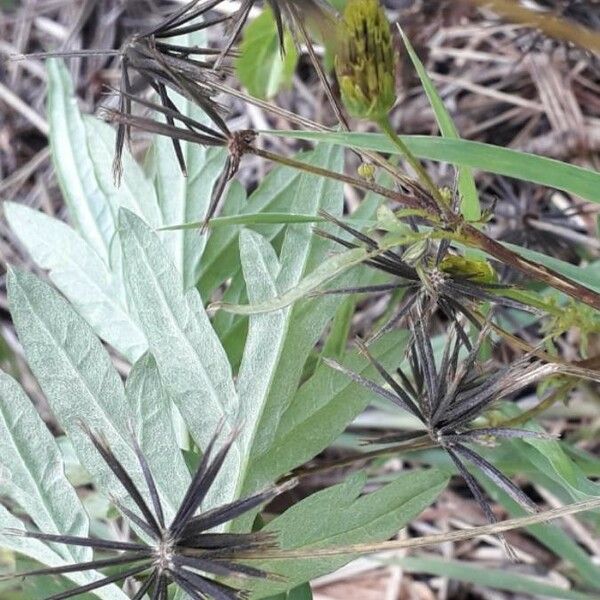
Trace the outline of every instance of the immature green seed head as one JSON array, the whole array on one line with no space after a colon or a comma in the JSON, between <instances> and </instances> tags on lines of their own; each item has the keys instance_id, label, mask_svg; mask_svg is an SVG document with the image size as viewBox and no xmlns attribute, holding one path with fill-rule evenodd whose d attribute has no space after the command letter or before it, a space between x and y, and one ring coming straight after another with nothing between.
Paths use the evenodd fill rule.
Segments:
<instances>
[{"instance_id":1,"label":"immature green seed head","mask_svg":"<svg viewBox=\"0 0 600 600\"><path fill-rule=\"evenodd\" d=\"M357 170L359 176L366 181L373 182L375 179L376 167L371 163L362 162Z\"/></svg>"},{"instance_id":2,"label":"immature green seed head","mask_svg":"<svg viewBox=\"0 0 600 600\"><path fill-rule=\"evenodd\" d=\"M498 275L490 263L485 260L480 260L454 255L446 255L440 262L439 267L441 271L454 277L465 278L477 283L484 284L493 284L498 282Z\"/></svg>"},{"instance_id":3,"label":"immature green seed head","mask_svg":"<svg viewBox=\"0 0 600 600\"><path fill-rule=\"evenodd\" d=\"M344 104L351 115L375 121L387 116L396 99L395 88L395 59L388 21L382 8L377 0L349 0L344 13L343 28L335 66Z\"/></svg>"}]
</instances>

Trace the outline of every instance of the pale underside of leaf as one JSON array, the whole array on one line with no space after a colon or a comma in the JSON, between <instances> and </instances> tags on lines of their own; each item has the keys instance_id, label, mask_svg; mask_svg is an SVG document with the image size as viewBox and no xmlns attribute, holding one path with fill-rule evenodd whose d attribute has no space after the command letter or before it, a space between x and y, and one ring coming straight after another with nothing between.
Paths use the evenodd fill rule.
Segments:
<instances>
[{"instance_id":1,"label":"pale underside of leaf","mask_svg":"<svg viewBox=\"0 0 600 600\"><path fill-rule=\"evenodd\" d=\"M250 457L258 455L269 447L281 415L293 396L301 379L304 364L338 305L335 299L327 298L295 305L287 314L277 354L272 354L273 362L265 370L271 382L265 392L261 417L252 446ZM326 258L331 248L329 242L315 237L310 223L287 225L280 253L280 268L273 288L280 291L296 285L308 273L312 273ZM328 181L303 172L288 196L288 206L291 213L303 211L316 216L322 209L334 214L341 214L343 203L343 189L340 183ZM335 169L341 168L343 157L337 148L321 144L307 159L309 162ZM253 474L248 472L243 490L246 494L254 489Z\"/></svg>"},{"instance_id":2,"label":"pale underside of leaf","mask_svg":"<svg viewBox=\"0 0 600 600\"><path fill-rule=\"evenodd\" d=\"M0 492L9 495L32 518L40 530L52 533L85 536L88 531L88 518L73 488L65 476L60 453L53 437L37 413L33 405L16 381L0 371L0 462L4 468L0 481ZM62 547L58 545L55 550L66 560L88 561L92 551L88 549Z\"/></svg>"},{"instance_id":3,"label":"pale underside of leaf","mask_svg":"<svg viewBox=\"0 0 600 600\"><path fill-rule=\"evenodd\" d=\"M65 560L47 545L38 540L22 537L2 534L2 529L25 530L24 524L10 513L5 507L0 504L0 546L4 549L9 550L30 558L45 566L52 567L65 565ZM128 600L128 596L115 585L111 585L93 592L95 596L104 600ZM71 573L64 576L77 585L83 585L102 576L96 572L88 572L84 573Z\"/></svg>"},{"instance_id":4,"label":"pale underside of leaf","mask_svg":"<svg viewBox=\"0 0 600 600\"><path fill-rule=\"evenodd\" d=\"M74 96L73 87L67 70L63 63L57 59L48 59L47 64L49 81L48 94L48 119L50 127L49 139L52 158L60 186L72 220L79 231L107 265L109 261L109 249L114 230L114 223L110 208L96 178L93 162L87 151L87 133Z\"/></svg>"},{"instance_id":5,"label":"pale underside of leaf","mask_svg":"<svg viewBox=\"0 0 600 600\"><path fill-rule=\"evenodd\" d=\"M103 261L80 235L64 223L25 206L8 202L4 205L6 217L12 229L31 255L38 266L49 271L49 278L69 300L82 317L89 323L98 335L126 357L133 362L143 353L147 345L143 334L128 312L122 288L114 281L114 276Z\"/></svg>"},{"instance_id":6,"label":"pale underside of leaf","mask_svg":"<svg viewBox=\"0 0 600 600\"><path fill-rule=\"evenodd\" d=\"M242 456L245 460L238 477L238 486L243 485L245 473L256 433L276 369L285 338L291 308L262 315L253 315L250 319L248 333L238 377L237 385L240 401L240 420L244 425L241 435ZM259 234L246 230L240 234L240 252L247 292L250 299L258 302L277 295L276 279L280 269L279 261L271 245Z\"/></svg>"},{"instance_id":7,"label":"pale underside of leaf","mask_svg":"<svg viewBox=\"0 0 600 600\"><path fill-rule=\"evenodd\" d=\"M162 482L165 493L172 506L179 506L188 488L191 479L189 471L182 456L173 427L172 406L164 388L154 357L147 352L134 365L128 376L125 387L126 398L134 417L134 428L137 440L156 480Z\"/></svg>"},{"instance_id":8,"label":"pale underside of leaf","mask_svg":"<svg viewBox=\"0 0 600 600\"><path fill-rule=\"evenodd\" d=\"M133 213L122 209L119 233L124 253L124 271L128 291L137 311L140 324L146 334L151 351L156 360L164 387L179 409L194 440L201 448L205 448L218 427L222 426L222 435L227 435L241 424L237 422L239 403L227 357L212 327L197 291L193 288L184 293L180 276L171 260L165 253L159 238ZM235 474L239 468L240 461L239 446L235 442L207 503L219 498L222 502L231 500L235 485Z\"/></svg>"},{"instance_id":9,"label":"pale underside of leaf","mask_svg":"<svg viewBox=\"0 0 600 600\"><path fill-rule=\"evenodd\" d=\"M126 401L122 382L107 353L88 325L56 291L33 275L10 269L8 279L8 294L12 317L30 367L39 383L58 422L70 437L80 462L92 476L99 489L104 493L123 499L126 493L80 427L83 421L93 430L101 432L142 491L146 491L145 482L139 473L138 462L132 447L128 428L133 416ZM165 514L172 515L175 507L165 502Z\"/></svg>"}]
</instances>

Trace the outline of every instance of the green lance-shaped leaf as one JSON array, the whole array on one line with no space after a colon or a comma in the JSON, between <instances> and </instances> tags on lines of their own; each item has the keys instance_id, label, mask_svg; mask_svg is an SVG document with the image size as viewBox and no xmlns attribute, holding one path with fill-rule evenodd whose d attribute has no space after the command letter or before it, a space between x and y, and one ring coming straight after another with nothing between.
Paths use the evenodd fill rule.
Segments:
<instances>
[{"instance_id":1,"label":"green lance-shaped leaf","mask_svg":"<svg viewBox=\"0 0 600 600\"><path fill-rule=\"evenodd\" d=\"M558 272L562 275L589 288L590 289L600 293L600 274L597 261L586 266L580 266L571 264L554 257L548 256L540 252L521 247L513 244L505 243L504 245L525 258L539 263Z\"/></svg>"},{"instance_id":2,"label":"green lance-shaped leaf","mask_svg":"<svg viewBox=\"0 0 600 600\"><path fill-rule=\"evenodd\" d=\"M117 210L121 206L126 206L144 218L154 227L162 225L161 217L154 189L130 154L124 152L124 167L121 185L117 188L113 180L112 167L115 133L110 126L93 117L81 115L74 95L73 86L66 68L62 62L53 58L47 62L49 82L48 101L49 139L52 159L63 195L75 227L108 266L116 250L112 246L116 225Z\"/></svg>"},{"instance_id":3,"label":"green lance-shaped leaf","mask_svg":"<svg viewBox=\"0 0 600 600\"><path fill-rule=\"evenodd\" d=\"M226 158L226 152L222 149L208 149L195 144L181 142L189 175L185 178L180 171L170 139L162 136L156 136L156 140L149 152L147 164L154 175L154 181L165 225L190 222L204 222L211 201L213 186L221 174ZM185 287L188 288L196 283L199 274L200 260L207 242L207 236L198 235L198 231L187 231L183 229L179 231L169 231L161 234L161 238L183 278ZM228 203L228 195L226 191L223 203Z\"/></svg>"},{"instance_id":4,"label":"green lance-shaped leaf","mask_svg":"<svg viewBox=\"0 0 600 600\"><path fill-rule=\"evenodd\" d=\"M325 283L356 265L360 264L372 254L366 248L355 248L332 256L324 262L307 276L296 286L273 299L255 304L243 305L235 305L219 302L213 304L212 308L218 308L235 314L246 315L259 314L282 309L307 296L321 287Z\"/></svg>"},{"instance_id":5,"label":"green lance-shaped leaf","mask_svg":"<svg viewBox=\"0 0 600 600\"><path fill-rule=\"evenodd\" d=\"M557 524L545 522L547 523L533 525L528 528L528 533L563 561L571 564L587 587L593 589L600 589L600 568L583 548L572 538L564 535L564 530ZM484 477L478 477L479 482L494 501L500 504L508 511L508 515L513 518L522 516L526 514L523 508L507 494ZM528 460L519 464L517 471L533 473L530 477L535 481L539 479L540 473L532 471ZM522 440L513 440L509 441L510 449L510 462L519 457L519 452L514 449L521 444ZM552 471L548 474L552 477Z\"/></svg>"},{"instance_id":6,"label":"green lance-shaped leaf","mask_svg":"<svg viewBox=\"0 0 600 600\"><path fill-rule=\"evenodd\" d=\"M243 40L240 46L240 55L235 64L237 74L241 82L248 90L251 95L265 99L273 98L280 90L290 85L296 66L298 58L297 51L290 34L286 30L285 37L285 53L281 53L277 31L271 8L265 7L259 16L245 28Z\"/></svg>"},{"instance_id":7,"label":"green lance-shaped leaf","mask_svg":"<svg viewBox=\"0 0 600 600\"><path fill-rule=\"evenodd\" d=\"M297 223L313 223L325 221L322 217L310 215L282 213L254 213L250 214L237 214L218 217L214 217L206 224L202 221L191 222L182 224L163 227L161 230L166 231L195 229L197 230L206 227L209 229L215 229L221 227L240 225L281 224L281 225Z\"/></svg>"},{"instance_id":8,"label":"green lance-shaped leaf","mask_svg":"<svg viewBox=\"0 0 600 600\"><path fill-rule=\"evenodd\" d=\"M134 431L139 444L155 478L165 483L165 493L173 506L179 506L190 482L190 474L178 446L173 424L172 413L173 407L167 395L154 357L149 353L145 353L133 366L127 378L125 388L126 398L134 418Z\"/></svg>"},{"instance_id":9,"label":"green lance-shaped leaf","mask_svg":"<svg viewBox=\"0 0 600 600\"><path fill-rule=\"evenodd\" d=\"M278 166L268 173L262 180L256 190L246 200L244 191L239 184L230 186L230 194L223 206L223 214L225 218L243 218L252 214L268 215L272 213L305 214L310 210L300 205L293 205L290 200L306 178L306 174L290 167ZM200 290L205 297L209 296L219 284L239 272L238 229L233 227L218 227L212 231L202 258L200 283ZM314 151L302 153L296 158L321 165L326 164L328 168L334 168L331 164L335 157L331 153L325 154L320 146ZM283 229L283 225L273 224L257 224L251 227L270 241Z\"/></svg>"},{"instance_id":10,"label":"green lance-shaped leaf","mask_svg":"<svg viewBox=\"0 0 600 600\"><path fill-rule=\"evenodd\" d=\"M262 453L269 445L282 412L289 403L301 380L304 364L337 307L337 299L329 297L315 299L295 305L287 317L285 335L276 360L272 365L274 373L270 375L270 385L265 389L266 399L252 447L252 456ZM284 234L279 257L281 266L275 284L279 292L293 287L325 260L331 249L330 242L315 237L310 223L288 225ZM290 213L318 214L319 210L326 210L334 214L341 214L343 203L343 190L340 184L304 172L286 195ZM343 157L339 150L330 146L319 145L307 160L335 170L341 168ZM255 490L252 472L248 470L244 490L248 492Z\"/></svg>"},{"instance_id":11,"label":"green lance-shaped leaf","mask_svg":"<svg viewBox=\"0 0 600 600\"><path fill-rule=\"evenodd\" d=\"M237 486L241 490L246 482L250 459L256 440L262 434L259 430L277 369L285 345L292 309L288 308L268 313L269 314L252 315L249 320L248 333L239 372L237 385L240 401L240 419L244 424L240 441L242 448L243 464L238 474ZM280 272L280 264L273 248L266 239L256 232L245 230L240 233L240 254L248 297L252 301L261 302L277 295L277 278ZM246 517L243 522L248 522L250 518Z\"/></svg>"},{"instance_id":12,"label":"green lance-shaped leaf","mask_svg":"<svg viewBox=\"0 0 600 600\"><path fill-rule=\"evenodd\" d=\"M372 400L373 396L370 391L352 381L344 375L321 363L312 377L301 386L282 415L273 440L267 450L255 458L251 466L252 475L263 484L279 477L313 458L336 439L352 421ZM407 331L396 330L385 335L370 347L373 356L387 368L392 369L402 361L408 337ZM357 350L352 350L341 360L343 364L366 377L373 376L374 369Z\"/></svg>"},{"instance_id":13,"label":"green lance-shaped leaf","mask_svg":"<svg viewBox=\"0 0 600 600\"><path fill-rule=\"evenodd\" d=\"M268 524L265 530L279 533L278 540L282 550L298 549L310 554L311 549L362 542L386 540L395 534L435 500L447 483L447 477L435 468L400 475L397 479L374 492L359 497L367 477L360 473L352 476L343 483L318 492L299 502ZM284 576L284 581L257 585L251 597L258 598L284 590L339 568L354 558L351 554L345 556L274 560L262 562L253 561L253 565Z\"/></svg>"},{"instance_id":14,"label":"green lance-shaped leaf","mask_svg":"<svg viewBox=\"0 0 600 600\"><path fill-rule=\"evenodd\" d=\"M0 465L2 469L0 480L0 493L7 495L21 507L33 520L39 529L51 533L85 536L88 531L88 518L73 488L66 478L59 450L51 434L39 416L31 402L16 381L0 371ZM66 547L57 545L55 551L66 560L85 561L91 558L91 549Z\"/></svg>"},{"instance_id":15,"label":"green lance-shaped leaf","mask_svg":"<svg viewBox=\"0 0 600 600\"><path fill-rule=\"evenodd\" d=\"M557 586L540 580L536 577L519 574L516 568L508 569L493 568L473 561L447 560L434 555L425 554L417 557L410 556L386 559L382 559L381 563L387 565L398 565L406 571L420 575L424 573L441 577L448 577L454 580L470 583L486 588L496 589L511 592L520 595L525 594L541 598L551 598L557 600L594 600L598 594L582 592Z\"/></svg>"}]
</instances>

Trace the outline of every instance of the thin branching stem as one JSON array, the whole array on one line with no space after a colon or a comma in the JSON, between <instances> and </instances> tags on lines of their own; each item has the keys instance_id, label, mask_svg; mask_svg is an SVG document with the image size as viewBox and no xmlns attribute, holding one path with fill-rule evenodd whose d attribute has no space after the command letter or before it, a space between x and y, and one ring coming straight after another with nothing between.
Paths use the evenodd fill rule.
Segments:
<instances>
[{"instance_id":1,"label":"thin branching stem","mask_svg":"<svg viewBox=\"0 0 600 600\"><path fill-rule=\"evenodd\" d=\"M210 86L215 90L223 93L247 103L255 106L277 116L281 117L298 126L321 132L333 132L333 129L322 124L287 110L283 108L250 95L219 81L211 81ZM405 174L399 171L398 168L376 152L354 149L363 161L370 161L385 171L400 185L405 186L410 184L410 178ZM269 134L269 131L259 131L260 134Z\"/></svg>"},{"instance_id":2,"label":"thin branching stem","mask_svg":"<svg viewBox=\"0 0 600 600\"><path fill-rule=\"evenodd\" d=\"M411 208L419 209L423 208L418 198L401 193L372 182L341 173L336 172L303 162L259 148L252 146L248 146L246 152L256 155L276 163L303 171L314 175L336 180L366 191L370 191L392 200L398 202Z\"/></svg>"},{"instance_id":3,"label":"thin branching stem","mask_svg":"<svg viewBox=\"0 0 600 600\"><path fill-rule=\"evenodd\" d=\"M312 42L302 19L293 3L289 4L296 25L306 46L309 57L314 67L320 82L327 97L330 105L339 123L344 130L349 131L349 123L343 112L339 102L334 95L326 75L322 66L316 55Z\"/></svg>"},{"instance_id":4,"label":"thin branching stem","mask_svg":"<svg viewBox=\"0 0 600 600\"><path fill-rule=\"evenodd\" d=\"M501 262L536 280L547 284L571 297L600 311L600 294L575 281L571 280L554 270L525 258L488 236L457 214L445 210L446 224L463 243L479 249ZM438 224L441 218L431 210L422 199L389 189L376 183L325 169L249 145L245 151L271 161L316 175L340 181L366 191L370 191L409 207L423 211L429 221Z\"/></svg>"},{"instance_id":5,"label":"thin branching stem","mask_svg":"<svg viewBox=\"0 0 600 600\"><path fill-rule=\"evenodd\" d=\"M599 310L600 310L600 295L596 292L543 265L522 257L499 242L491 238L469 223L460 218L455 218L460 221L458 225L460 232L468 244L480 249L499 261L538 281L545 283L571 297Z\"/></svg>"},{"instance_id":6,"label":"thin branching stem","mask_svg":"<svg viewBox=\"0 0 600 600\"><path fill-rule=\"evenodd\" d=\"M330 132L334 130L308 118L302 116L287 110L283 108L250 95L219 81L210 81L210 87L229 96L236 98L244 102L255 106L285 119L298 126L321 132Z\"/></svg>"},{"instance_id":7,"label":"thin branching stem","mask_svg":"<svg viewBox=\"0 0 600 600\"><path fill-rule=\"evenodd\" d=\"M550 393L540 402L530 409L517 416L497 424L497 427L516 427L524 424L542 414L562 398L577 384L577 380L568 380Z\"/></svg>"},{"instance_id":8,"label":"thin branching stem","mask_svg":"<svg viewBox=\"0 0 600 600\"><path fill-rule=\"evenodd\" d=\"M426 170L418 159L414 155L398 135L392 126L388 116L386 116L378 121L378 125L394 145L398 148L415 172L420 182L436 202L441 212L446 214L450 209L439 190Z\"/></svg>"},{"instance_id":9,"label":"thin branching stem","mask_svg":"<svg viewBox=\"0 0 600 600\"><path fill-rule=\"evenodd\" d=\"M285 477L282 481L297 479L301 479L342 467L355 465L359 463L369 462L375 459L396 455L401 452L409 452L433 448L438 446L426 435L416 440L382 448L325 463L312 467L308 467L296 470L293 474Z\"/></svg>"},{"instance_id":10,"label":"thin branching stem","mask_svg":"<svg viewBox=\"0 0 600 600\"><path fill-rule=\"evenodd\" d=\"M271 555L265 553L255 557L249 557L245 560L279 560L333 556L353 554L371 554L395 550L425 547L450 542L456 542L473 539L477 537L488 535L497 535L501 533L527 527L571 515L600 508L600 498L594 498L589 500L570 504L562 507L486 525L410 539L395 540L384 542L366 543L324 548L316 548L292 550L279 550Z\"/></svg>"}]
</instances>

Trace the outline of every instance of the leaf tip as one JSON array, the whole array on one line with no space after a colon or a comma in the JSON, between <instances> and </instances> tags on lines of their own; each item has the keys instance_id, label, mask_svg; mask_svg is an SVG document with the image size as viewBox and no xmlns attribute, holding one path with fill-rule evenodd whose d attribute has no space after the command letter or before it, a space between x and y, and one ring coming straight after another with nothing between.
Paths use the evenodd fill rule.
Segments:
<instances>
[{"instance_id":1,"label":"leaf tip","mask_svg":"<svg viewBox=\"0 0 600 600\"><path fill-rule=\"evenodd\" d=\"M145 224L143 220L132 211L124 207L120 207L118 211L118 218L117 216L118 226L119 230L125 230L130 229L141 223Z\"/></svg>"}]
</instances>

